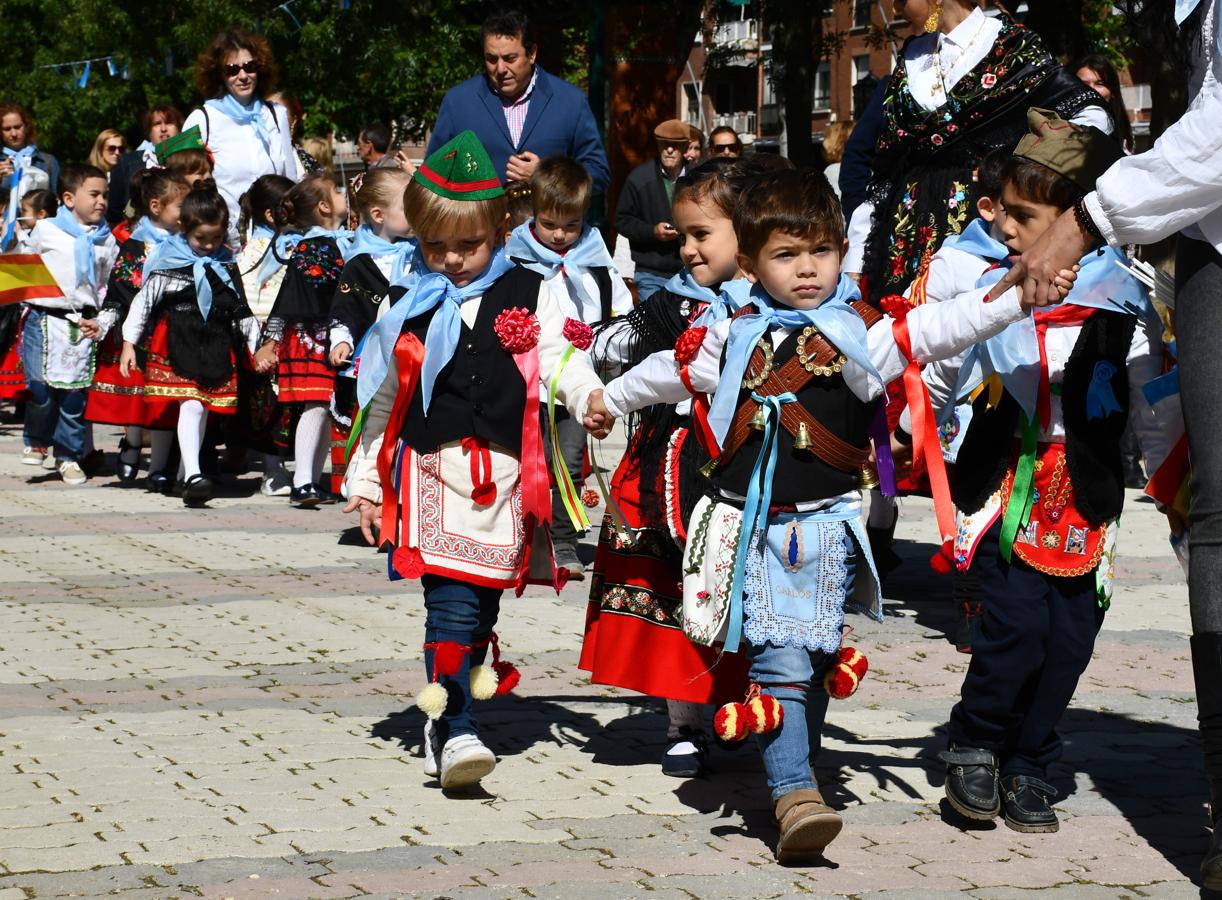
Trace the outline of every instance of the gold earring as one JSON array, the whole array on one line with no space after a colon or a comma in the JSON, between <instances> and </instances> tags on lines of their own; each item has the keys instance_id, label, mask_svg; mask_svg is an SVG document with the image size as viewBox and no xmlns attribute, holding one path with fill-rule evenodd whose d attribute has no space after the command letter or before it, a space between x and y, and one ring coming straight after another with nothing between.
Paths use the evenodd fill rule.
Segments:
<instances>
[{"instance_id":1,"label":"gold earring","mask_svg":"<svg viewBox=\"0 0 1222 900\"><path fill-rule=\"evenodd\" d=\"M935 4L924 24L924 29L925 33L932 33L937 31L943 7L942 3L940 2Z\"/></svg>"}]
</instances>

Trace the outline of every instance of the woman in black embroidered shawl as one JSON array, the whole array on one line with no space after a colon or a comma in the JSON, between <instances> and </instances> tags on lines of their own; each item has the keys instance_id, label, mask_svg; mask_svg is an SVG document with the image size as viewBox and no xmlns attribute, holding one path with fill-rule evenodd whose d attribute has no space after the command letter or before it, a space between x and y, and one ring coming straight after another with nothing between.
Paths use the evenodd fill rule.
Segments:
<instances>
[{"instance_id":1,"label":"woman in black embroidered shawl","mask_svg":"<svg viewBox=\"0 0 1222 900\"><path fill-rule=\"evenodd\" d=\"M861 271L863 296L876 306L886 295L902 293L921 272L947 236L959 233L975 216L976 187L972 176L983 155L996 148L1013 146L1026 130L1026 110L1033 106L1054 110L1066 120L1112 130L1104 102L1052 58L1037 35L1003 15L989 18L969 0L909 0L896 3L897 12L925 33L907 40L884 99L884 130L879 140L867 202L853 217L859 228L859 217L870 216L868 236L864 243L864 264L856 267L846 260L846 271Z\"/></svg>"}]
</instances>

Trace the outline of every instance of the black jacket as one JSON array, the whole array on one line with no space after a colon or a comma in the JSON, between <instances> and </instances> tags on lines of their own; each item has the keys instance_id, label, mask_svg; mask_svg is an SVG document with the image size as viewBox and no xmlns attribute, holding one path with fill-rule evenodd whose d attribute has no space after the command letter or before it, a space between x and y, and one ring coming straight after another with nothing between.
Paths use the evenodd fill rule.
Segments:
<instances>
[{"instance_id":1,"label":"black jacket","mask_svg":"<svg viewBox=\"0 0 1222 900\"><path fill-rule=\"evenodd\" d=\"M663 179L664 175L657 159L639 165L630 172L619 195L616 212L615 229L629 240L633 260L638 268L648 272L669 276L678 272L682 265L679 255L679 240L659 241L654 235L654 229L658 222L672 222L671 206Z\"/></svg>"},{"instance_id":2,"label":"black jacket","mask_svg":"<svg viewBox=\"0 0 1222 900\"><path fill-rule=\"evenodd\" d=\"M846 223L850 220L854 211L866 198L868 184L871 176L876 144L884 126L883 104L891 76L887 75L881 79L868 104L862 112L853 131L845 145L841 161L839 184L842 205Z\"/></svg>"},{"instance_id":3,"label":"black jacket","mask_svg":"<svg viewBox=\"0 0 1222 900\"><path fill-rule=\"evenodd\" d=\"M133 150L120 157L119 161L109 174L108 178L109 190L106 220L111 226L116 225L126 217L125 210L129 200L131 180L134 175L145 168L142 150Z\"/></svg>"}]
</instances>

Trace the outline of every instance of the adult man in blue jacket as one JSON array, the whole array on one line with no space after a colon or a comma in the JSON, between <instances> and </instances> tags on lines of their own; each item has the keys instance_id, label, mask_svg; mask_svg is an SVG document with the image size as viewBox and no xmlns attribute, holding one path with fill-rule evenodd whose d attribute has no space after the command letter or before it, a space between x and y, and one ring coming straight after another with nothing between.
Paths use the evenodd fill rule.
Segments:
<instances>
[{"instance_id":1,"label":"adult man in blue jacket","mask_svg":"<svg viewBox=\"0 0 1222 900\"><path fill-rule=\"evenodd\" d=\"M563 154L578 160L593 177L596 191L604 191L609 183L609 166L594 118L582 91L535 65L537 50L528 18L519 11L499 11L486 18L481 30L485 74L476 76L451 88L443 100L428 148L430 154L457 134L468 129L475 132L505 182L529 180L542 157Z\"/></svg>"}]
</instances>

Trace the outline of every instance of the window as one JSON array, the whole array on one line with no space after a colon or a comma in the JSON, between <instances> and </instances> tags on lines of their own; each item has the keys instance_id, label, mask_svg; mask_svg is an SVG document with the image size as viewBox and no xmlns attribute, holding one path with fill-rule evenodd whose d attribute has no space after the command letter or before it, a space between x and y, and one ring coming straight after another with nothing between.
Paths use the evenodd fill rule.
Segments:
<instances>
[{"instance_id":1,"label":"window","mask_svg":"<svg viewBox=\"0 0 1222 900\"><path fill-rule=\"evenodd\" d=\"M831 67L829 62L825 61L820 63L815 75L813 89L813 101L812 108L815 113L830 110L831 100Z\"/></svg>"},{"instance_id":2,"label":"window","mask_svg":"<svg viewBox=\"0 0 1222 900\"><path fill-rule=\"evenodd\" d=\"M683 83L684 93L685 120L690 124L695 125L699 124L700 106L700 95L697 84L693 82L687 82Z\"/></svg>"},{"instance_id":3,"label":"window","mask_svg":"<svg viewBox=\"0 0 1222 900\"><path fill-rule=\"evenodd\" d=\"M772 106L776 105L776 96L774 86L772 80L772 72L771 57L770 55L765 58L761 105L766 106Z\"/></svg>"},{"instance_id":4,"label":"window","mask_svg":"<svg viewBox=\"0 0 1222 900\"><path fill-rule=\"evenodd\" d=\"M868 27L871 23L871 15L872 5L871 0L854 0L853 7L853 27L857 28L862 27Z\"/></svg>"},{"instance_id":5,"label":"window","mask_svg":"<svg viewBox=\"0 0 1222 900\"><path fill-rule=\"evenodd\" d=\"M864 54L852 57L852 85L855 86L864 79L869 78L872 74L870 70L870 58L868 54ZM860 112L857 108L856 96L857 92L853 91L853 104L852 115L855 119Z\"/></svg>"}]
</instances>

